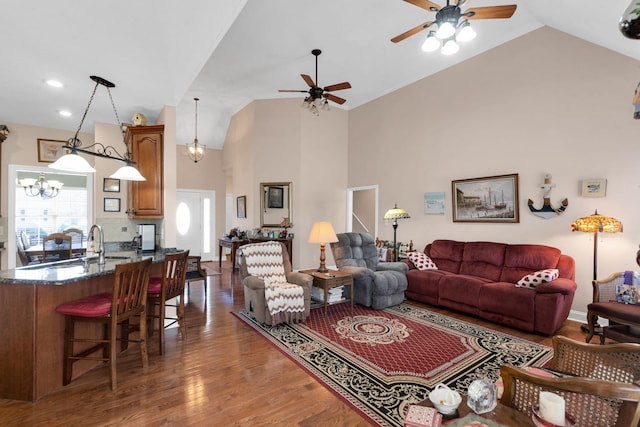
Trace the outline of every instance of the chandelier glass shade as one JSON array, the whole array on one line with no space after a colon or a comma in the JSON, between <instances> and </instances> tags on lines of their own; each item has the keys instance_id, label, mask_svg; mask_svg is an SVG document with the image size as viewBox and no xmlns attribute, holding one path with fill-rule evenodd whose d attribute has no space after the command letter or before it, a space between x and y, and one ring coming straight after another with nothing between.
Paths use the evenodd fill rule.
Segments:
<instances>
[{"instance_id":1,"label":"chandelier glass shade","mask_svg":"<svg viewBox=\"0 0 640 427\"><path fill-rule=\"evenodd\" d=\"M452 5L447 5L438 11L435 22L432 23L437 26L437 30L429 32L427 38L422 46L423 51L428 52L436 51L439 47L442 55L450 55L459 51L459 47L458 42L467 42L472 40L476 37L476 33L471 26L467 18L472 15L461 13L460 7Z\"/></svg>"},{"instance_id":2,"label":"chandelier glass shade","mask_svg":"<svg viewBox=\"0 0 640 427\"><path fill-rule=\"evenodd\" d=\"M55 180L46 180L44 173L41 173L38 179L32 178L24 178L19 181L19 183L24 189L26 196L33 197L39 196L43 198L52 198L57 196L64 184L62 182Z\"/></svg>"},{"instance_id":3,"label":"chandelier glass shade","mask_svg":"<svg viewBox=\"0 0 640 427\"><path fill-rule=\"evenodd\" d=\"M325 111L329 111L330 107L327 99L321 97L313 99L310 95L303 100L301 107L309 110L313 114L319 116L321 110Z\"/></svg>"},{"instance_id":4,"label":"chandelier glass shade","mask_svg":"<svg viewBox=\"0 0 640 427\"><path fill-rule=\"evenodd\" d=\"M123 127L121 123L110 91L116 85L98 76L89 76L96 83L75 135L67 141L65 148L69 152L58 159L53 163L49 165L50 168L69 172L92 173L96 171L79 153L120 161L126 164L109 177L111 178L136 181L143 181L146 179L136 170L132 155L123 137L123 141L126 150L125 154L120 154L113 146L106 146L100 143L95 143L82 149L82 143L78 137L85 119L97 90L100 85L104 86L108 93L118 125L122 129ZM88 150L91 148L95 150Z\"/></svg>"},{"instance_id":5,"label":"chandelier glass shade","mask_svg":"<svg viewBox=\"0 0 640 427\"><path fill-rule=\"evenodd\" d=\"M198 128L197 119L197 109L199 98L194 98L195 104L195 133L194 142L186 144L186 152L190 159L196 163L203 158L205 153L206 145L200 144L197 137L197 126Z\"/></svg>"}]
</instances>

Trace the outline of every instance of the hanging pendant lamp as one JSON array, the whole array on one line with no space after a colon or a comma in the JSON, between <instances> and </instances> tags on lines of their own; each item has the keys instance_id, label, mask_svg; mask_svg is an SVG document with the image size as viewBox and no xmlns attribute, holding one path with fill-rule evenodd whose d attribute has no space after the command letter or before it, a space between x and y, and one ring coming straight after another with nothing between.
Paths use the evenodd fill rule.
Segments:
<instances>
[{"instance_id":1,"label":"hanging pendant lamp","mask_svg":"<svg viewBox=\"0 0 640 427\"><path fill-rule=\"evenodd\" d=\"M194 98L195 104L195 137L193 143L186 144L186 152L190 159L196 163L204 157L206 146L199 143L197 136L197 126L198 128L197 119L197 110L199 98Z\"/></svg>"}]
</instances>

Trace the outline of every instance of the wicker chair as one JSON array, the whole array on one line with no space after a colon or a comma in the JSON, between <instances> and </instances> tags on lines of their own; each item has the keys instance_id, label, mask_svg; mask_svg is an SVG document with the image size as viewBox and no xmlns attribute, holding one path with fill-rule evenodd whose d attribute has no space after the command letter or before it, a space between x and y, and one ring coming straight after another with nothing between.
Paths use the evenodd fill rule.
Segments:
<instances>
[{"instance_id":1,"label":"wicker chair","mask_svg":"<svg viewBox=\"0 0 640 427\"><path fill-rule=\"evenodd\" d=\"M575 417L578 426L620 427L636 426L640 420L640 387L630 384L605 381L579 377L559 378L552 378L539 376L521 368L517 368L509 365L503 365L501 369L501 374L504 384L504 392L501 399L502 404L511 407L528 416L532 415L533 404L538 403L540 391L548 391L562 396L565 400L566 411Z\"/></svg>"},{"instance_id":2,"label":"wicker chair","mask_svg":"<svg viewBox=\"0 0 640 427\"><path fill-rule=\"evenodd\" d=\"M634 383L640 380L640 344L626 343L617 343L604 346L596 344L587 344L561 336L554 336L552 340L554 349L554 357L549 367L552 370L570 375L615 382Z\"/></svg>"}]
</instances>

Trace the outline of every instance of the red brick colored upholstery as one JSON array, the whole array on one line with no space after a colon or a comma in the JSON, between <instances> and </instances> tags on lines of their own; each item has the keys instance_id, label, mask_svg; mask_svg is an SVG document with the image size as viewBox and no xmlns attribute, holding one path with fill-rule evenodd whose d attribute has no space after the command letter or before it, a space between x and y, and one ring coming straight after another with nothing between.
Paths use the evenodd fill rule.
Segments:
<instances>
[{"instance_id":1,"label":"red brick colored upholstery","mask_svg":"<svg viewBox=\"0 0 640 427\"><path fill-rule=\"evenodd\" d=\"M533 331L553 335L562 325L568 316L577 286L575 282L575 264L572 257L562 254L559 249L543 245L523 244L509 244L490 242L461 242L449 240L437 240L425 246L424 253L434 261L439 270L419 271L407 260L410 269L407 273L408 285L406 292L407 298L472 314L491 321L527 331ZM559 269L559 278L550 282L541 284L536 289L516 288L515 283L526 275L548 268Z\"/></svg>"},{"instance_id":2,"label":"red brick colored upholstery","mask_svg":"<svg viewBox=\"0 0 640 427\"><path fill-rule=\"evenodd\" d=\"M63 315L70 315L86 317L90 317L105 316L109 314L111 310L112 298L112 293L103 293L94 295L67 303L61 305L56 308L56 312Z\"/></svg>"},{"instance_id":3,"label":"red brick colored upholstery","mask_svg":"<svg viewBox=\"0 0 640 427\"><path fill-rule=\"evenodd\" d=\"M152 277L149 279L148 292L150 294L160 294L161 292L161 288L162 282L160 277Z\"/></svg>"}]
</instances>

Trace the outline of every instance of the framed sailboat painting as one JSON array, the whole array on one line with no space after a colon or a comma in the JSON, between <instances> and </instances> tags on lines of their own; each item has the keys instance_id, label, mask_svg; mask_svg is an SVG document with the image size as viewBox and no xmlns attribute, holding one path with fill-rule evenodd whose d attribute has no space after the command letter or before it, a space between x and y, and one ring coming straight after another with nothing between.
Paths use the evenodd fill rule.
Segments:
<instances>
[{"instance_id":1,"label":"framed sailboat painting","mask_svg":"<svg viewBox=\"0 0 640 427\"><path fill-rule=\"evenodd\" d=\"M452 181L453 217L453 222L483 222L506 223L519 223L518 184L518 174L509 174L496 176L458 180Z\"/></svg>"}]
</instances>

